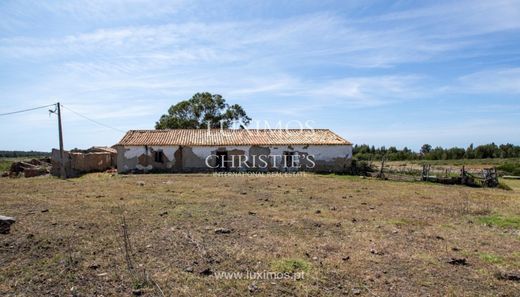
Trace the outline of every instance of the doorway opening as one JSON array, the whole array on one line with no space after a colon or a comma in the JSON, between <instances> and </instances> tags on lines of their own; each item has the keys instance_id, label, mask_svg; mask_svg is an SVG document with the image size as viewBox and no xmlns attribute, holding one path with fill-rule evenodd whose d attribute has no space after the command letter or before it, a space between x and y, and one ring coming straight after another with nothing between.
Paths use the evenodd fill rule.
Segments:
<instances>
[{"instance_id":1,"label":"doorway opening","mask_svg":"<svg viewBox=\"0 0 520 297\"><path fill-rule=\"evenodd\" d=\"M227 151L217 151L216 154L216 167L217 171L227 171L229 170L228 153Z\"/></svg>"}]
</instances>

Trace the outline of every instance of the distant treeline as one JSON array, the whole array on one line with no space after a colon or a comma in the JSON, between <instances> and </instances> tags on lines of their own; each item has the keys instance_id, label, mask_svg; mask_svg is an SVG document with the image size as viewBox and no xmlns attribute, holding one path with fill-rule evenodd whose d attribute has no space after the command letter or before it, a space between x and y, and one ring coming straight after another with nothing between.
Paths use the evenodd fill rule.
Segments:
<instances>
[{"instance_id":1,"label":"distant treeline","mask_svg":"<svg viewBox=\"0 0 520 297\"><path fill-rule=\"evenodd\" d=\"M0 157L4 157L5 158L7 157L11 158L18 157L36 157L49 156L52 154L49 152L29 151L0 151Z\"/></svg>"},{"instance_id":2,"label":"distant treeline","mask_svg":"<svg viewBox=\"0 0 520 297\"><path fill-rule=\"evenodd\" d=\"M480 145L476 147L472 144L466 148L453 147L451 148L443 148L439 146L434 148L428 144L424 144L418 153L406 147L402 149L398 149L392 146L387 148L383 146L378 148L367 145L355 145L353 151L354 157L360 160L381 160L385 155L387 160L391 161L414 160L445 160L468 159L504 158L520 158L520 146L509 144L496 145L494 142L490 144Z\"/></svg>"}]
</instances>

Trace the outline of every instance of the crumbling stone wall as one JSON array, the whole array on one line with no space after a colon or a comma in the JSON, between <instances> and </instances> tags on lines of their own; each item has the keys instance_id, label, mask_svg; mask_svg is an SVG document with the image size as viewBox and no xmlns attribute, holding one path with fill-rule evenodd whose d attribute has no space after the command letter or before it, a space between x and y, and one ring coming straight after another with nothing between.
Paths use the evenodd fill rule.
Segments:
<instances>
[{"instance_id":1,"label":"crumbling stone wall","mask_svg":"<svg viewBox=\"0 0 520 297\"><path fill-rule=\"evenodd\" d=\"M119 172L148 172L153 171L176 172L209 172L215 170L205 164L207 156L214 155L220 151L226 151L229 156L248 156L250 160L255 156L263 155L272 156L281 156L286 152L294 152L297 156L295 164L303 167L299 169L293 168L283 168L283 158L268 157L269 168L256 170L262 171L269 171L302 170L320 172L339 172L349 166L352 156L352 145L299 145L291 146L285 145L283 146L201 146L191 147L169 146L118 146L117 168ZM255 170L244 166L232 170L244 171ZM215 158L208 160L210 166L215 167ZM163 155L160 162L156 162L156 157L158 153ZM308 156L313 158L313 162L309 162ZM251 161L247 161L250 166Z\"/></svg>"},{"instance_id":2,"label":"crumbling stone wall","mask_svg":"<svg viewBox=\"0 0 520 297\"><path fill-rule=\"evenodd\" d=\"M64 161L61 160L60 151L57 149L53 149L51 157L51 175L60 176L60 168L62 161L64 164L67 177L76 177L82 174L92 172L101 172L115 167L117 163L116 156L116 152L74 152L64 151Z\"/></svg>"},{"instance_id":3,"label":"crumbling stone wall","mask_svg":"<svg viewBox=\"0 0 520 297\"><path fill-rule=\"evenodd\" d=\"M176 158L175 154L179 148L178 146L131 146L129 147L117 146L117 166L118 172L140 171L145 172L156 170L157 171L165 171L174 172L182 168L174 168ZM156 153L162 155L162 162L156 162L155 157Z\"/></svg>"}]
</instances>

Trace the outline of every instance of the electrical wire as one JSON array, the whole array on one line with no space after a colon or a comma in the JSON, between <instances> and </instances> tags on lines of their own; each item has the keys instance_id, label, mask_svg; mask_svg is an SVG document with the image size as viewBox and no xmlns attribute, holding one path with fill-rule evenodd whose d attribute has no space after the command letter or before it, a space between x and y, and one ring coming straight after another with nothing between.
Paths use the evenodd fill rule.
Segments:
<instances>
[{"instance_id":1,"label":"electrical wire","mask_svg":"<svg viewBox=\"0 0 520 297\"><path fill-rule=\"evenodd\" d=\"M106 128L112 129L119 132L126 133L126 131L107 125L88 117L65 106L61 103L60 106L77 115L98 125L102 126ZM49 105L41 106L32 108L5 113L1 113L0 116L4 116L21 113L40 109L47 108L54 106L56 106L56 104L51 104Z\"/></svg>"},{"instance_id":2,"label":"electrical wire","mask_svg":"<svg viewBox=\"0 0 520 297\"><path fill-rule=\"evenodd\" d=\"M51 104L49 105L43 106L32 108L21 110L5 113L1 113L0 116L4 116L9 115L20 113L26 112L39 109L47 108L53 106L57 105L55 104Z\"/></svg>"},{"instance_id":3,"label":"electrical wire","mask_svg":"<svg viewBox=\"0 0 520 297\"><path fill-rule=\"evenodd\" d=\"M77 115L83 118L106 128L112 129L119 132L124 133L126 133L126 131L107 125L95 120L88 117L80 113L73 110L68 107L63 105L64 104L60 104L60 106Z\"/></svg>"}]
</instances>

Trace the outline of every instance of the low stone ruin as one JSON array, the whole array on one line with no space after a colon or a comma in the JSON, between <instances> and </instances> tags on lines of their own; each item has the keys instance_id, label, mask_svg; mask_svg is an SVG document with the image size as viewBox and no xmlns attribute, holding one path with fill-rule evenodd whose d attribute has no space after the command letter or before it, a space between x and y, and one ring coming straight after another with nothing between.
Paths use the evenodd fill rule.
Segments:
<instances>
[{"instance_id":1,"label":"low stone ruin","mask_svg":"<svg viewBox=\"0 0 520 297\"><path fill-rule=\"evenodd\" d=\"M1 177L22 177L20 176L29 177L33 177L38 176L45 175L50 173L51 162L50 158L44 158L40 159L34 159L26 161L17 161L12 163L10 167L9 171L3 173Z\"/></svg>"},{"instance_id":2,"label":"low stone ruin","mask_svg":"<svg viewBox=\"0 0 520 297\"><path fill-rule=\"evenodd\" d=\"M60 167L63 161L67 178L68 177L77 177L83 174L93 172L103 172L111 169L116 168L117 156L117 152L115 149L107 147L94 147L84 150L77 149L69 151L64 151L64 161L61 160L60 152L57 148L52 150L51 161L52 166L51 170L51 174L55 176L60 176Z\"/></svg>"}]
</instances>

